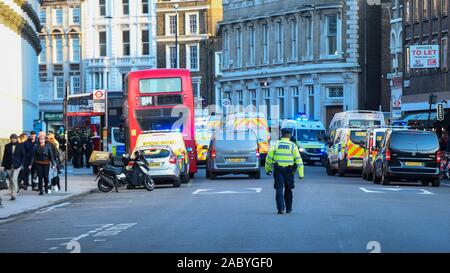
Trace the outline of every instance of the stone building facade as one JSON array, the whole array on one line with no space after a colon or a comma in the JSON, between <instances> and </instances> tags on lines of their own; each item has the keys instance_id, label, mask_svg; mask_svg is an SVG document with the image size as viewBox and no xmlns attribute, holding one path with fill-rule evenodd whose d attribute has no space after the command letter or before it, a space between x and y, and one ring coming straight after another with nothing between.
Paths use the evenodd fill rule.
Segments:
<instances>
[{"instance_id":1,"label":"stone building facade","mask_svg":"<svg viewBox=\"0 0 450 273\"><path fill-rule=\"evenodd\" d=\"M381 54L380 35L380 5L368 5L368 1L356 0L339 1L269 0L244 1L240 0L223 0L224 19L220 24L220 32L223 40L222 53L222 75L217 81L216 104L222 104L224 98L230 99L232 105L253 106L266 112L272 123L284 118L293 118L300 112L306 113L310 119L321 120L327 125L336 112L358 109L379 109L380 99Z\"/></svg>"}]
</instances>

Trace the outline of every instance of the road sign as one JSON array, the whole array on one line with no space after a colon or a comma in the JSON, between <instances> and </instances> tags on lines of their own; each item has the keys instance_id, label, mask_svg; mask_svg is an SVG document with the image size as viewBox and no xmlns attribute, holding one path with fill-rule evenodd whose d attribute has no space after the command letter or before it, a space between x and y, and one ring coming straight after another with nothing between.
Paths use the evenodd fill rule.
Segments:
<instances>
[{"instance_id":1,"label":"road sign","mask_svg":"<svg viewBox=\"0 0 450 273\"><path fill-rule=\"evenodd\" d=\"M91 117L91 124L100 124L100 116L93 116L95 117Z\"/></svg>"},{"instance_id":2,"label":"road sign","mask_svg":"<svg viewBox=\"0 0 450 273\"><path fill-rule=\"evenodd\" d=\"M93 93L93 100L95 101L100 100L104 100L105 98L105 91L103 90L94 90Z\"/></svg>"},{"instance_id":3,"label":"road sign","mask_svg":"<svg viewBox=\"0 0 450 273\"><path fill-rule=\"evenodd\" d=\"M105 103L103 102L94 102L93 107L93 112L98 113L102 113L106 112L106 110Z\"/></svg>"},{"instance_id":4,"label":"road sign","mask_svg":"<svg viewBox=\"0 0 450 273\"><path fill-rule=\"evenodd\" d=\"M231 104L231 100L227 98L224 98L222 101L222 105L225 106L230 106Z\"/></svg>"},{"instance_id":5,"label":"road sign","mask_svg":"<svg viewBox=\"0 0 450 273\"><path fill-rule=\"evenodd\" d=\"M399 107L397 108L401 107L401 100L397 99L395 100L393 100L393 106L395 107Z\"/></svg>"},{"instance_id":6,"label":"road sign","mask_svg":"<svg viewBox=\"0 0 450 273\"><path fill-rule=\"evenodd\" d=\"M445 117L444 108L444 107L443 103L437 103L436 108L437 106L437 120L439 121L443 121Z\"/></svg>"}]
</instances>

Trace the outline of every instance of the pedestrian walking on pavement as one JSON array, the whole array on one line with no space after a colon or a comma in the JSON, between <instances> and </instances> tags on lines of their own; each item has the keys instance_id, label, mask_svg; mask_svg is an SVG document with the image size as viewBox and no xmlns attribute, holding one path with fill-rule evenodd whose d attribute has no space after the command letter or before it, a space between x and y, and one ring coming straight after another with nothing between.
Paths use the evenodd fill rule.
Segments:
<instances>
[{"instance_id":1,"label":"pedestrian walking on pavement","mask_svg":"<svg viewBox=\"0 0 450 273\"><path fill-rule=\"evenodd\" d=\"M36 133L35 131L31 131L28 139L24 144L25 152L26 154L24 166L25 166L24 171L23 169L24 175L24 180L23 178L24 183L22 188L26 190L28 186L32 186L32 190L37 190L37 184L35 181L35 176L36 172L34 164L31 169L31 170L27 167L31 165L31 163L37 142ZM30 181L30 175L31 177L31 184Z\"/></svg>"},{"instance_id":2,"label":"pedestrian walking on pavement","mask_svg":"<svg viewBox=\"0 0 450 273\"><path fill-rule=\"evenodd\" d=\"M38 137L38 143L34 151L31 165L27 167L31 170L33 164L35 164L38 175L38 179L39 183L38 185L39 189L39 195L44 195L44 188L47 195L49 192L49 174L50 168L54 168L56 165L51 145L46 141L46 137L45 133L41 132Z\"/></svg>"},{"instance_id":3,"label":"pedestrian walking on pavement","mask_svg":"<svg viewBox=\"0 0 450 273\"><path fill-rule=\"evenodd\" d=\"M273 169L274 183L274 187L276 191L276 201L278 214L283 214L285 208L287 213L292 212L293 195L292 190L294 187L294 178L296 170L301 180L304 176L304 167L297 145L291 141L292 132L292 128L281 128L282 138L271 147L266 158L265 166L266 174L271 175Z\"/></svg>"},{"instance_id":4,"label":"pedestrian walking on pavement","mask_svg":"<svg viewBox=\"0 0 450 273\"><path fill-rule=\"evenodd\" d=\"M25 150L22 143L18 143L18 137L15 133L10 136L10 143L6 144L3 157L1 170L5 169L8 175L9 185L11 193L11 200L15 200L17 195L18 189L18 181L20 170L23 168L25 159Z\"/></svg>"},{"instance_id":5,"label":"pedestrian walking on pavement","mask_svg":"<svg viewBox=\"0 0 450 273\"><path fill-rule=\"evenodd\" d=\"M54 171L52 176L50 177L51 185L51 189L57 192L58 191L60 190L60 182L59 173L61 166L60 150L59 143L56 139L54 133L49 133L48 138L48 143L51 145L53 154L55 159L56 167Z\"/></svg>"},{"instance_id":6,"label":"pedestrian walking on pavement","mask_svg":"<svg viewBox=\"0 0 450 273\"><path fill-rule=\"evenodd\" d=\"M18 180L18 191L19 193L19 189L24 189L26 190L23 185L24 185L25 175L25 167L22 167L19 173ZM23 133L19 135L18 139L18 143L23 144L24 150L25 148L25 142L27 141L28 137L26 133ZM25 164L22 166L26 166ZM26 160L26 157L25 158Z\"/></svg>"}]
</instances>

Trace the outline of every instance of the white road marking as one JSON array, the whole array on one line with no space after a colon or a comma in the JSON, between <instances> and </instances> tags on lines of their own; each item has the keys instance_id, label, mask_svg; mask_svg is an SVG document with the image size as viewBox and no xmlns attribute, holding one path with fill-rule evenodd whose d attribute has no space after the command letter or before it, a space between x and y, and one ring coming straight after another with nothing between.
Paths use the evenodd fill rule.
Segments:
<instances>
[{"instance_id":1,"label":"white road marking","mask_svg":"<svg viewBox=\"0 0 450 273\"><path fill-rule=\"evenodd\" d=\"M47 241L51 241L66 240L70 240L74 238L75 237L64 237L62 238L48 238L44 239Z\"/></svg>"},{"instance_id":2,"label":"white road marking","mask_svg":"<svg viewBox=\"0 0 450 273\"><path fill-rule=\"evenodd\" d=\"M262 192L262 188L246 188L246 190L251 190L249 191L231 190L220 191L212 192L212 189L199 189L193 192L192 194L245 194L256 193L260 193Z\"/></svg>"},{"instance_id":3,"label":"white road marking","mask_svg":"<svg viewBox=\"0 0 450 273\"><path fill-rule=\"evenodd\" d=\"M53 247L49 248L49 250L55 250L59 248L57 247Z\"/></svg>"},{"instance_id":4,"label":"white road marking","mask_svg":"<svg viewBox=\"0 0 450 273\"><path fill-rule=\"evenodd\" d=\"M94 242L104 242L107 240L105 239L95 239Z\"/></svg>"},{"instance_id":5,"label":"white road marking","mask_svg":"<svg viewBox=\"0 0 450 273\"><path fill-rule=\"evenodd\" d=\"M72 203L70 202L66 202L64 203L59 204L51 206L50 206L41 210L37 211L38 214L41 214L49 212L57 208L61 208L66 206Z\"/></svg>"},{"instance_id":6,"label":"white road marking","mask_svg":"<svg viewBox=\"0 0 450 273\"><path fill-rule=\"evenodd\" d=\"M76 225L73 227L89 227L98 226L113 225L111 224L87 224L85 225Z\"/></svg>"},{"instance_id":7,"label":"white road marking","mask_svg":"<svg viewBox=\"0 0 450 273\"><path fill-rule=\"evenodd\" d=\"M397 192L412 192L416 194L427 195L434 195L434 193L424 189L417 189L405 188L401 188L398 186L394 187L396 188L379 187L381 188L370 188L360 187L361 190L367 193L378 193Z\"/></svg>"},{"instance_id":8,"label":"white road marking","mask_svg":"<svg viewBox=\"0 0 450 273\"><path fill-rule=\"evenodd\" d=\"M115 236L127 229L128 229L137 224L138 223L125 223L121 224L118 224L114 226L112 226L92 236L95 237L100 237Z\"/></svg>"}]
</instances>

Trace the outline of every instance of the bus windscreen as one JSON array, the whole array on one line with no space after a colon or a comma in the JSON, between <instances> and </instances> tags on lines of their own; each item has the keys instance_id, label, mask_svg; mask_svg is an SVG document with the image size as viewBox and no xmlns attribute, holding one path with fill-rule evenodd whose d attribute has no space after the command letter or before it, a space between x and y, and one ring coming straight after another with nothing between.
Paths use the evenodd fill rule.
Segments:
<instances>
[{"instance_id":1,"label":"bus windscreen","mask_svg":"<svg viewBox=\"0 0 450 273\"><path fill-rule=\"evenodd\" d=\"M148 79L143 79L139 80L139 89L140 93L148 94L151 93L160 93L177 92L181 92L182 88L182 83L181 78L150 78Z\"/></svg>"}]
</instances>

